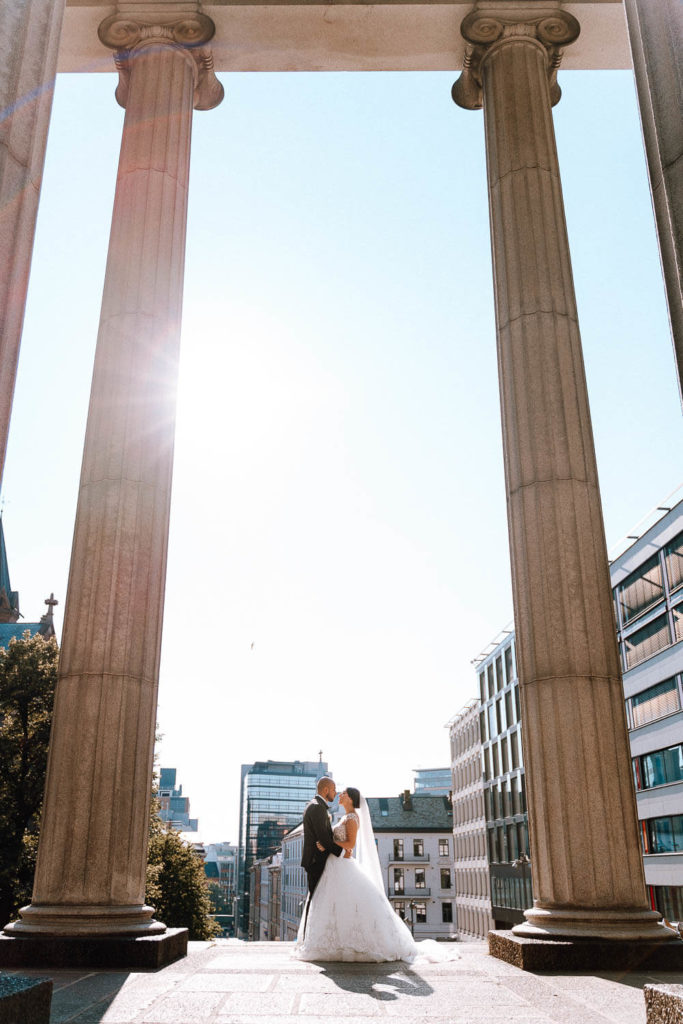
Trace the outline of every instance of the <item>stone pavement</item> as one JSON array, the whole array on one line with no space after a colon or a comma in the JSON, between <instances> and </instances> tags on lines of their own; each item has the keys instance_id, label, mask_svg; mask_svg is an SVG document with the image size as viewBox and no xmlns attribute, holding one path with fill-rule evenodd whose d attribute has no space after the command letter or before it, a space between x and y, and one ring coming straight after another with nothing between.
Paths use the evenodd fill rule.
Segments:
<instances>
[{"instance_id":1,"label":"stone pavement","mask_svg":"<svg viewBox=\"0 0 683 1024\"><path fill-rule=\"evenodd\" d=\"M191 943L188 957L159 971L129 973L121 971L18 971L55 980L50 1024L284 1024L372 1024L381 1020L406 1024L616 1024L646 1024L643 987L646 982L683 982L683 974L651 974L546 975L525 973L489 956L484 943L458 943L459 959L443 963L393 964L307 964L292 959L290 943L244 943L231 939L209 943Z\"/></svg>"}]
</instances>

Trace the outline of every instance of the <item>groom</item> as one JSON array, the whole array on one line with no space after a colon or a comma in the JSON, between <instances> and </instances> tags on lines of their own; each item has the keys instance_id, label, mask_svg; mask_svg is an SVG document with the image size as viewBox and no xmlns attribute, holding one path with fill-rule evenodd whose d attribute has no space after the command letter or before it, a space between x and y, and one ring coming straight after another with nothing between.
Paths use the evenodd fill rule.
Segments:
<instances>
[{"instance_id":1,"label":"groom","mask_svg":"<svg viewBox=\"0 0 683 1024\"><path fill-rule=\"evenodd\" d=\"M311 899L324 870L326 861L330 853L339 856L344 852L343 848L334 842L328 806L335 798L336 788L334 781L327 777L322 777L317 784L317 795L306 807L303 818L304 838L301 865L307 872L309 894L306 904L305 915L307 919ZM304 934L307 926L304 922ZM323 849L318 849L318 843Z\"/></svg>"}]
</instances>

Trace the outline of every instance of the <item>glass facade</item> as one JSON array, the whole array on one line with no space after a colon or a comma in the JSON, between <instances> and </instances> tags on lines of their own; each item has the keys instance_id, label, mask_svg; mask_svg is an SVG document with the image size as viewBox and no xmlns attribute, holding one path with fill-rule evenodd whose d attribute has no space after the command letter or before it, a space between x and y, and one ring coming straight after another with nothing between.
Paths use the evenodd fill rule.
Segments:
<instances>
[{"instance_id":1,"label":"glass facade","mask_svg":"<svg viewBox=\"0 0 683 1024\"><path fill-rule=\"evenodd\" d=\"M670 783L683 781L683 743L659 750L651 752L633 759L633 766L636 789L642 790Z\"/></svg>"},{"instance_id":2,"label":"glass facade","mask_svg":"<svg viewBox=\"0 0 683 1024\"><path fill-rule=\"evenodd\" d=\"M631 729L638 728L651 722L675 713L681 710L681 677L672 677L644 690L626 701L628 724Z\"/></svg>"},{"instance_id":3,"label":"glass facade","mask_svg":"<svg viewBox=\"0 0 683 1024\"><path fill-rule=\"evenodd\" d=\"M520 703L515 654L514 637L510 634L486 659L479 667L479 681L483 704L479 718L482 744L482 770L484 778L484 803L487 831L487 844L491 884L492 910L497 927L507 927L524 919L522 911L532 904L530 871L528 863L518 863L521 854L529 856L528 821L521 740Z\"/></svg>"},{"instance_id":4,"label":"glass facade","mask_svg":"<svg viewBox=\"0 0 683 1024\"><path fill-rule=\"evenodd\" d=\"M683 852L683 815L672 815L641 820L641 836L643 844L643 853L650 854Z\"/></svg>"},{"instance_id":5,"label":"glass facade","mask_svg":"<svg viewBox=\"0 0 683 1024\"><path fill-rule=\"evenodd\" d=\"M247 934L249 918L249 872L254 861L270 856L280 848L283 836L301 822L306 804L315 796L317 779L330 773L325 762L283 762L267 761L242 766L239 849L240 905L240 921L243 934Z\"/></svg>"},{"instance_id":6,"label":"glass facade","mask_svg":"<svg viewBox=\"0 0 683 1024\"><path fill-rule=\"evenodd\" d=\"M644 562L613 589L619 641L623 669L629 670L674 643L683 638L683 532Z\"/></svg>"}]
</instances>

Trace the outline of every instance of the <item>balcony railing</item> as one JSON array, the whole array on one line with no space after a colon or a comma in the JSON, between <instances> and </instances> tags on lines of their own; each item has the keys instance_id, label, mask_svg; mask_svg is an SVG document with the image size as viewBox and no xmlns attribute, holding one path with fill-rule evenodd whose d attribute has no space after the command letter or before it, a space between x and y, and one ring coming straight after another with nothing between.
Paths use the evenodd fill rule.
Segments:
<instances>
[{"instance_id":1,"label":"balcony railing","mask_svg":"<svg viewBox=\"0 0 683 1024\"><path fill-rule=\"evenodd\" d=\"M430 860L430 854L425 854L423 855L405 855L402 857L392 856L389 860L389 865L398 864L404 865L409 864L419 864L428 863Z\"/></svg>"},{"instance_id":2,"label":"balcony railing","mask_svg":"<svg viewBox=\"0 0 683 1024\"><path fill-rule=\"evenodd\" d=\"M388 898L401 900L406 899L418 899L430 897L431 889L430 887L421 888L407 887L402 891L391 890Z\"/></svg>"}]
</instances>

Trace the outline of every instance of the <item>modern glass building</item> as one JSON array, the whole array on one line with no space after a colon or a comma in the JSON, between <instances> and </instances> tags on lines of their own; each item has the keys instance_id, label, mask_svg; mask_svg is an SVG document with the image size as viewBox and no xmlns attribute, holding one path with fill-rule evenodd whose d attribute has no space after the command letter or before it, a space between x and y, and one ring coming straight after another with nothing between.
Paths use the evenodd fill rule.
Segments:
<instances>
[{"instance_id":1,"label":"modern glass building","mask_svg":"<svg viewBox=\"0 0 683 1024\"><path fill-rule=\"evenodd\" d=\"M643 847L646 882L652 907L672 921L683 921L683 500L672 506L658 508L659 518L632 543L611 565L617 633L624 677L624 691L639 822Z\"/></svg>"},{"instance_id":2,"label":"modern glass building","mask_svg":"<svg viewBox=\"0 0 683 1024\"><path fill-rule=\"evenodd\" d=\"M516 663L514 633L505 630L476 661L480 696L479 726L482 745L482 766L484 785L484 799L490 879L491 911L496 928L508 928L524 920L523 911L533 904L528 835L528 821L521 739L520 702Z\"/></svg>"},{"instance_id":3,"label":"modern glass building","mask_svg":"<svg viewBox=\"0 0 683 1024\"><path fill-rule=\"evenodd\" d=\"M329 774L327 762L285 762L269 760L241 766L240 824L239 829L239 901L240 937L246 938L249 930L249 891L250 869L253 863L274 853L281 847L283 836L301 822L306 804L315 796L317 779Z\"/></svg>"},{"instance_id":4,"label":"modern glass building","mask_svg":"<svg viewBox=\"0 0 683 1024\"><path fill-rule=\"evenodd\" d=\"M448 766L443 768L427 769L414 769L414 791L416 795L436 795L449 796L452 786L451 768Z\"/></svg>"}]
</instances>

